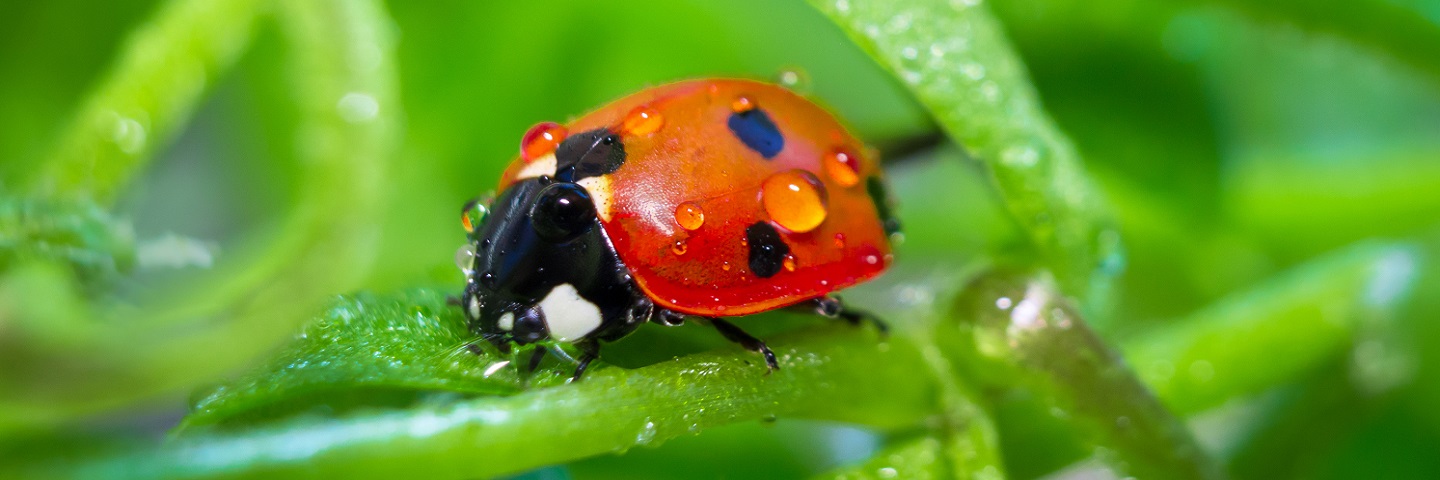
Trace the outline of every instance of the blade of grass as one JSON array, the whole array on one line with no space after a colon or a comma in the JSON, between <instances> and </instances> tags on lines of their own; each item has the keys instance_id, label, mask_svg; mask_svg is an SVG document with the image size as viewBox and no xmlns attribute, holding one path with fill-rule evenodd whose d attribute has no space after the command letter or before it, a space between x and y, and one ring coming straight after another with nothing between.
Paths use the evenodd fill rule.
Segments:
<instances>
[{"instance_id":1,"label":"blade of grass","mask_svg":"<svg viewBox=\"0 0 1440 480\"><path fill-rule=\"evenodd\" d=\"M1065 293L1087 298L1094 280L1100 294L1123 262L1119 239L1095 189L1086 175L1074 148L1043 111L1018 58L993 17L978 1L915 0L911 1L866 0L808 0L827 15L878 62L902 80L937 119L946 133L988 167L995 185L1013 216L1022 226L1047 263L1056 271Z\"/></svg>"},{"instance_id":2,"label":"blade of grass","mask_svg":"<svg viewBox=\"0 0 1440 480\"><path fill-rule=\"evenodd\" d=\"M1366 243L1322 257L1249 290L1232 296L1165 327L1139 335L1123 344L1123 349L1146 383L1172 408L1183 413L1193 413L1216 406L1230 398L1259 393L1324 364L1354 344L1360 332L1383 327L1406 297L1419 269L1418 251L1409 245Z\"/></svg>"}]
</instances>

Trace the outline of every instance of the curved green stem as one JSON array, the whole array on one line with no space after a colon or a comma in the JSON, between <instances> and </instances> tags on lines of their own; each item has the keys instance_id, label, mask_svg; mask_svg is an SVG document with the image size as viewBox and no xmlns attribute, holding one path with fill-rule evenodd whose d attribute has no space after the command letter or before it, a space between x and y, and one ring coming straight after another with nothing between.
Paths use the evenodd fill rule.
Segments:
<instances>
[{"instance_id":1,"label":"curved green stem","mask_svg":"<svg viewBox=\"0 0 1440 480\"><path fill-rule=\"evenodd\" d=\"M167 296L142 303L143 307L93 307L67 285L60 288L70 309L41 311L22 303L17 307L28 325L87 325L9 353L19 366L45 366L43 375L25 368L1 372L0 383L8 387L0 395L0 424L44 424L187 388L231 370L270 349L334 292L349 290L367 270L379 232L373 219L383 207L383 176L393 152L399 114L389 21L379 1L322 1L280 2L278 15L294 56L290 69L301 116L297 139L302 175L297 204L261 250L229 260ZM237 11L188 0L177 0L163 10L154 27L139 35L122 57L139 59L121 64L86 112L113 109L111 97L133 94L156 104L147 107L165 113L162 132L176 124L204 91L200 89L165 89L168 70L147 71L153 59L192 59L184 33L207 39L228 57L244 44L225 35L241 25L248 25L255 13L238 11L245 2L225 3ZM140 165L142 149L102 168L83 154L62 162L55 191L111 193ZM83 134L74 145L106 145Z\"/></svg>"},{"instance_id":2,"label":"curved green stem","mask_svg":"<svg viewBox=\"0 0 1440 480\"><path fill-rule=\"evenodd\" d=\"M984 388L1002 392L1020 388L1028 389L1063 416L1099 448L1095 452L1119 471L1145 478L1220 478L1220 471L1195 442L1183 423L1163 406L1117 355L1088 328L1071 304L1063 299L1048 276L1033 276L997 270L978 279L956 300L954 321L936 325L937 343L961 357L968 378L976 379Z\"/></svg>"},{"instance_id":3,"label":"curved green stem","mask_svg":"<svg viewBox=\"0 0 1440 480\"><path fill-rule=\"evenodd\" d=\"M108 205L157 151L182 127L216 78L223 74L248 46L253 28L268 0L178 0L165 3L153 20L130 37L116 62L97 89L90 94L40 174L31 179L30 186L39 195L59 197L92 199Z\"/></svg>"}]
</instances>

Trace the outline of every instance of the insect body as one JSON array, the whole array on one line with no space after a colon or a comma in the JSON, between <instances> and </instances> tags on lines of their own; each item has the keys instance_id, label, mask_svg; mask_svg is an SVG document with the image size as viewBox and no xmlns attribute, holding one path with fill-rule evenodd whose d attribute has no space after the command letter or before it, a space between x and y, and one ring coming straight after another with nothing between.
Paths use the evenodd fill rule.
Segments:
<instances>
[{"instance_id":1,"label":"insect body","mask_svg":"<svg viewBox=\"0 0 1440 480\"><path fill-rule=\"evenodd\" d=\"M576 379L598 352L598 342L619 339L646 321L676 326L687 317L705 318L727 338L764 355L771 369L778 367L766 344L722 319L797 305L821 314L856 321L865 315L844 309L831 293L878 276L890 263L890 237L899 226L891 216L877 160L824 109L781 87L747 80L696 80L650 88L617 101L564 126L542 122L523 137L520 157L502 174L497 197L487 206L467 203L464 220L471 239L461 264L469 279L462 303L473 329L498 344L530 343L548 339L573 343L584 352Z\"/></svg>"}]
</instances>

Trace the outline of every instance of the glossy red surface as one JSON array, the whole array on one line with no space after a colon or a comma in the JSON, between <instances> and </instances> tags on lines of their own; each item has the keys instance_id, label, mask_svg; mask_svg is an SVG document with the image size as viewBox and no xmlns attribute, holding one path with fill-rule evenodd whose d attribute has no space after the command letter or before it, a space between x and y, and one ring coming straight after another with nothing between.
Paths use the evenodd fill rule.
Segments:
<instances>
[{"instance_id":1,"label":"glossy red surface","mask_svg":"<svg viewBox=\"0 0 1440 480\"><path fill-rule=\"evenodd\" d=\"M635 93L567 124L570 133L606 127L620 134L627 156L622 168L604 177L610 202L604 226L622 261L630 268L639 286L658 305L697 316L729 316L756 313L805 301L874 278L888 266L891 245L862 179L881 175L877 159L851 154L868 150L824 109L783 87L749 80L695 80L660 86ZM812 173L824 196L824 220L803 233L788 230L768 213L761 193L767 179L798 168ZM764 279L751 272L745 228L757 222L772 222L789 248L794 263ZM763 110L780 130L785 143L779 154L768 160L742 142L726 125L736 105ZM841 167L861 180L827 172L824 162L838 150L851 155ZM652 130L653 122L639 122L632 111L652 112L664 122ZM518 158L506 172L501 187L511 183L524 165ZM704 218L691 230L696 216Z\"/></svg>"}]
</instances>

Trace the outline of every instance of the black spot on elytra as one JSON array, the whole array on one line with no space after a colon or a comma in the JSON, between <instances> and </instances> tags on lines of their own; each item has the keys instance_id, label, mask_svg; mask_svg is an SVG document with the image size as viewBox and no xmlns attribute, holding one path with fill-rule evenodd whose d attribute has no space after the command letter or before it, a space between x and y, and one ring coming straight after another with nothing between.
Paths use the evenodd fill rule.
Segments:
<instances>
[{"instance_id":1,"label":"black spot on elytra","mask_svg":"<svg viewBox=\"0 0 1440 480\"><path fill-rule=\"evenodd\" d=\"M753 108L747 111L733 113L729 116L728 127L746 146L760 154L767 159L771 159L784 148L784 137L767 114L761 108Z\"/></svg>"},{"instance_id":2,"label":"black spot on elytra","mask_svg":"<svg viewBox=\"0 0 1440 480\"><path fill-rule=\"evenodd\" d=\"M762 278L768 278L778 273L782 267L785 256L790 253L790 248L781 238L777 230L767 222L758 222L746 228L746 237L749 247L749 267L754 274Z\"/></svg>"},{"instance_id":3,"label":"black spot on elytra","mask_svg":"<svg viewBox=\"0 0 1440 480\"><path fill-rule=\"evenodd\" d=\"M556 178L563 181L572 182L585 178L609 174L619 169L626 160L626 152L619 136L607 129L601 128L568 136L555 150L557 165Z\"/></svg>"},{"instance_id":4,"label":"black spot on elytra","mask_svg":"<svg viewBox=\"0 0 1440 480\"><path fill-rule=\"evenodd\" d=\"M867 179L866 190L872 201L881 220L884 230L889 236L898 233L901 228L899 221L894 215L887 190L884 184L878 176L872 176Z\"/></svg>"}]
</instances>

